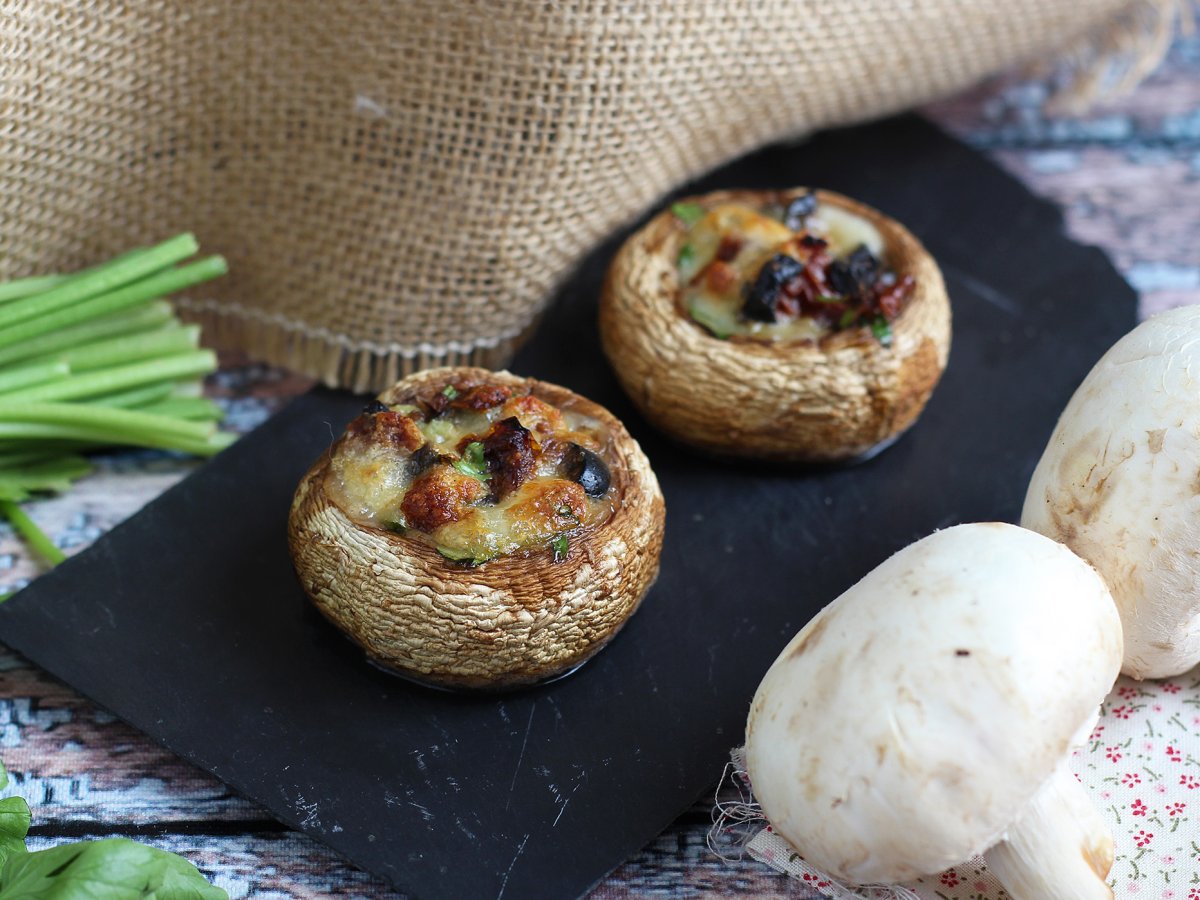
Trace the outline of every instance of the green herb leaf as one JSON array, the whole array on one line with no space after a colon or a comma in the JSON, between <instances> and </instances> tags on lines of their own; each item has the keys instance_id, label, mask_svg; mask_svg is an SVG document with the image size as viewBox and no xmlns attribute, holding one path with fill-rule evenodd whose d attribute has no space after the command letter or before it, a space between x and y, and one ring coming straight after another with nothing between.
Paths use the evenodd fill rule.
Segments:
<instances>
[{"instance_id":1,"label":"green herb leaf","mask_svg":"<svg viewBox=\"0 0 1200 900\"><path fill-rule=\"evenodd\" d=\"M460 550L442 546L436 546L437 552L445 558L454 562L458 562L463 563L469 566L477 566L490 560L493 556L477 556L470 551ZM1 896L0 900L4 900Z\"/></svg>"},{"instance_id":2,"label":"green herb leaf","mask_svg":"<svg viewBox=\"0 0 1200 900\"><path fill-rule=\"evenodd\" d=\"M382 523L385 529L394 533L404 535L407 530L407 526L403 521L395 520L390 520Z\"/></svg>"},{"instance_id":3,"label":"green herb leaf","mask_svg":"<svg viewBox=\"0 0 1200 900\"><path fill-rule=\"evenodd\" d=\"M482 442L471 442L465 447L461 458L454 461L453 466L462 474L485 481L491 478L483 452L484 448Z\"/></svg>"},{"instance_id":4,"label":"green herb leaf","mask_svg":"<svg viewBox=\"0 0 1200 900\"><path fill-rule=\"evenodd\" d=\"M25 839L30 825L31 817L29 806L23 798L15 796L0 800L0 867L12 855L26 853ZM0 763L0 789L6 788L9 782L8 774Z\"/></svg>"},{"instance_id":5,"label":"green herb leaf","mask_svg":"<svg viewBox=\"0 0 1200 900\"><path fill-rule=\"evenodd\" d=\"M671 211L680 221L689 226L694 224L702 218L706 214L706 210L702 205L692 202L677 202L671 206Z\"/></svg>"},{"instance_id":6,"label":"green herb leaf","mask_svg":"<svg viewBox=\"0 0 1200 900\"><path fill-rule=\"evenodd\" d=\"M833 304L844 302L845 298L840 295L822 295L816 297L815 301L820 303Z\"/></svg>"},{"instance_id":7,"label":"green herb leaf","mask_svg":"<svg viewBox=\"0 0 1200 900\"><path fill-rule=\"evenodd\" d=\"M856 322L859 316L858 310L849 309L844 312L838 323L838 327L842 329L848 328Z\"/></svg>"},{"instance_id":8,"label":"green herb leaf","mask_svg":"<svg viewBox=\"0 0 1200 900\"><path fill-rule=\"evenodd\" d=\"M456 399L459 394L458 390L452 385L448 385L441 391L442 395L451 400Z\"/></svg>"},{"instance_id":9,"label":"green herb leaf","mask_svg":"<svg viewBox=\"0 0 1200 900\"><path fill-rule=\"evenodd\" d=\"M0 898L41 897L112 899L139 897L157 900L228 900L227 892L210 884L194 866L182 857L125 839L76 842L30 853L24 843L30 824L30 810L24 798L15 796L0 800ZM0 764L0 790L8 785L8 775Z\"/></svg>"},{"instance_id":10,"label":"green herb leaf","mask_svg":"<svg viewBox=\"0 0 1200 900\"><path fill-rule=\"evenodd\" d=\"M551 545L554 552L554 559L555 563L564 561L567 557L569 553L569 540L566 534L560 534L552 540Z\"/></svg>"},{"instance_id":11,"label":"green herb leaf","mask_svg":"<svg viewBox=\"0 0 1200 900\"><path fill-rule=\"evenodd\" d=\"M678 266L684 267L692 263L695 258L695 252L693 247L689 244L684 244L680 249L678 254L677 261Z\"/></svg>"},{"instance_id":12,"label":"green herb leaf","mask_svg":"<svg viewBox=\"0 0 1200 900\"><path fill-rule=\"evenodd\" d=\"M872 333L882 346L887 347L891 346L893 337L890 325L886 318L881 315L877 315L873 320L871 324Z\"/></svg>"},{"instance_id":13,"label":"green herb leaf","mask_svg":"<svg viewBox=\"0 0 1200 900\"><path fill-rule=\"evenodd\" d=\"M210 884L192 864L178 856L122 838L67 844L36 852L10 855L0 870L0 897L69 897L110 898L143 897L158 900L228 900L227 892Z\"/></svg>"},{"instance_id":14,"label":"green herb leaf","mask_svg":"<svg viewBox=\"0 0 1200 900\"><path fill-rule=\"evenodd\" d=\"M12 856L27 853L25 840L31 821L31 811L23 797L15 796L0 800L0 867Z\"/></svg>"}]
</instances>

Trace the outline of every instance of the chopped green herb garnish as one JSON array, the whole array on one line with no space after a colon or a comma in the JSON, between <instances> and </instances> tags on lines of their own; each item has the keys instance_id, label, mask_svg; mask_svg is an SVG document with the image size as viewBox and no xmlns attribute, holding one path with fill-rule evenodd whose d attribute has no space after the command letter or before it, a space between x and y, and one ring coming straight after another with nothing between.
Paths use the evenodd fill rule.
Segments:
<instances>
[{"instance_id":1,"label":"chopped green herb garnish","mask_svg":"<svg viewBox=\"0 0 1200 900\"><path fill-rule=\"evenodd\" d=\"M693 319L719 339L728 339L732 333L727 327L727 323L723 321L698 302L692 302L689 307L689 313Z\"/></svg>"},{"instance_id":2,"label":"chopped green herb garnish","mask_svg":"<svg viewBox=\"0 0 1200 900\"><path fill-rule=\"evenodd\" d=\"M456 399L459 394L458 390L452 385L448 385L441 391L442 395L451 400Z\"/></svg>"},{"instance_id":3,"label":"chopped green herb garnish","mask_svg":"<svg viewBox=\"0 0 1200 900\"><path fill-rule=\"evenodd\" d=\"M384 521L383 523L385 529L394 533L401 534L405 534L407 530L407 526L403 521L395 520Z\"/></svg>"},{"instance_id":4,"label":"chopped green herb garnish","mask_svg":"<svg viewBox=\"0 0 1200 900\"><path fill-rule=\"evenodd\" d=\"M822 295L816 297L814 301L822 303L831 304L844 302L845 298L840 295Z\"/></svg>"},{"instance_id":5,"label":"chopped green herb garnish","mask_svg":"<svg viewBox=\"0 0 1200 900\"><path fill-rule=\"evenodd\" d=\"M693 247L689 244L684 244L679 251L677 259L677 263L680 267L684 267L692 263L695 258L695 252Z\"/></svg>"},{"instance_id":6,"label":"chopped green herb garnish","mask_svg":"<svg viewBox=\"0 0 1200 900\"><path fill-rule=\"evenodd\" d=\"M476 565L487 560L482 560L475 557L472 553L465 551L461 551L441 546L436 546L437 552L445 558L455 562L462 562L472 565Z\"/></svg>"},{"instance_id":7,"label":"chopped green herb garnish","mask_svg":"<svg viewBox=\"0 0 1200 900\"><path fill-rule=\"evenodd\" d=\"M679 202L671 205L671 212L682 222L686 225L692 225L701 219L706 214L706 210L702 205L692 202Z\"/></svg>"},{"instance_id":8,"label":"chopped green herb garnish","mask_svg":"<svg viewBox=\"0 0 1200 900\"><path fill-rule=\"evenodd\" d=\"M839 328L844 329L849 327L857 321L859 315L858 311L851 309L845 311L839 321L838 326Z\"/></svg>"},{"instance_id":9,"label":"chopped green herb garnish","mask_svg":"<svg viewBox=\"0 0 1200 900\"><path fill-rule=\"evenodd\" d=\"M486 481L490 476L483 451L483 443L475 441L470 443L465 447L461 458L452 463L457 471L465 475Z\"/></svg>"},{"instance_id":10,"label":"chopped green herb garnish","mask_svg":"<svg viewBox=\"0 0 1200 900\"><path fill-rule=\"evenodd\" d=\"M891 346L893 337L890 325L886 318L881 315L877 315L873 320L871 324L872 333L882 346L887 347Z\"/></svg>"},{"instance_id":11,"label":"chopped green herb garnish","mask_svg":"<svg viewBox=\"0 0 1200 900\"><path fill-rule=\"evenodd\" d=\"M569 539L564 533L555 537L551 543L554 553L554 562L562 562L567 558L569 551Z\"/></svg>"}]
</instances>

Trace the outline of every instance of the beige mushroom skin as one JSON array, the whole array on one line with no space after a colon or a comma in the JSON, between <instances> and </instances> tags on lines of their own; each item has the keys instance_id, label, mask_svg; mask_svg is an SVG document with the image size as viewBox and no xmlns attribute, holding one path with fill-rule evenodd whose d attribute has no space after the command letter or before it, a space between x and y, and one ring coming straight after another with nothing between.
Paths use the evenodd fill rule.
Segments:
<instances>
[{"instance_id":1,"label":"beige mushroom skin","mask_svg":"<svg viewBox=\"0 0 1200 900\"><path fill-rule=\"evenodd\" d=\"M833 192L817 191L818 202L843 209L869 220L884 239L886 265L899 275L912 274L917 282L912 298L892 326L893 346L884 348L865 327L833 333L818 341L773 343L744 339L719 340L692 319L682 307L677 259L688 230L670 210L662 212L626 241L611 265L602 292L599 321L603 347L623 387L643 415L672 438L715 455L790 462L843 460L861 456L899 435L916 421L946 366L951 338L950 307L940 270L928 252L903 225L867 206ZM778 192L724 191L688 199L707 207L731 201L758 207L781 196ZM805 192L797 188L782 195L785 199Z\"/></svg>"},{"instance_id":2,"label":"beige mushroom skin","mask_svg":"<svg viewBox=\"0 0 1200 900\"><path fill-rule=\"evenodd\" d=\"M324 487L329 455L323 455L303 478L294 498L288 525L289 546L300 582L316 607L379 664L421 681L445 687L495 689L535 683L566 673L598 652L633 614L658 574L665 512L659 484L638 444L610 412L562 387L501 372L460 368L431 370L411 376L379 396L385 402L396 402L411 389L464 377L521 389L529 387L536 396L555 405L566 404L605 425L612 439L608 460L618 507L606 522L571 538L569 557L556 563L550 549L521 556L500 557L472 568L448 561L432 547L416 539L356 524L329 498Z\"/></svg>"},{"instance_id":3,"label":"beige mushroom skin","mask_svg":"<svg viewBox=\"0 0 1200 900\"><path fill-rule=\"evenodd\" d=\"M1178 675L1200 664L1200 306L1176 308L1143 322L1114 345L1091 370L1065 408L1031 479L1022 515L1022 524L1060 541L1093 564L1109 584L1125 629L1124 672L1139 679Z\"/></svg>"},{"instance_id":4,"label":"beige mushroom skin","mask_svg":"<svg viewBox=\"0 0 1200 900\"><path fill-rule=\"evenodd\" d=\"M1061 545L1017 526L984 522L940 531L896 553L825 608L788 644L765 676L753 700L746 731L747 766L755 795L773 826L812 866L855 884L900 883L962 863L985 851L990 866L1016 900L1112 898L1105 880L1113 859L1112 835L1065 764L1073 747L1085 741L1119 669L1122 647L1121 627L1106 586L1093 569Z\"/></svg>"}]
</instances>

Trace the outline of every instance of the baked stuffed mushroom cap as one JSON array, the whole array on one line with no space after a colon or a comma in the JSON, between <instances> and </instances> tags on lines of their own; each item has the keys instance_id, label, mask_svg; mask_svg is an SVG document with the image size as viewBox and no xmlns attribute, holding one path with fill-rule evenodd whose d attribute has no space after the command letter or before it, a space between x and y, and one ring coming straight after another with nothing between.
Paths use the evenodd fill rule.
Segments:
<instances>
[{"instance_id":1,"label":"baked stuffed mushroom cap","mask_svg":"<svg viewBox=\"0 0 1200 900\"><path fill-rule=\"evenodd\" d=\"M600 650L633 614L658 574L665 506L656 477L638 444L607 410L562 387L508 373L471 368L443 368L417 373L389 388L310 469L298 486L289 517L289 544L298 579L316 607L379 664L411 678L442 687L498 689L541 682L569 672ZM498 391L504 405L468 410L445 438L444 398L485 396ZM510 513L514 517L498 539L491 525ZM420 422L433 437L422 444L409 421ZM422 472L403 490L395 490L414 471ZM568 424L546 423L565 410ZM467 556L496 554L473 565ZM480 433L458 437L474 423ZM389 519L408 516L406 529ZM567 437L596 448L585 450Z\"/></svg>"},{"instance_id":2,"label":"baked stuffed mushroom cap","mask_svg":"<svg viewBox=\"0 0 1200 900\"><path fill-rule=\"evenodd\" d=\"M791 462L839 461L863 456L888 443L916 421L947 364L951 335L950 308L941 273L931 255L903 225L867 206L833 192L797 189L786 191L723 191L695 197L661 213L627 240L609 268L600 303L600 329L604 349L622 385L642 414L670 437L712 454ZM910 288L897 315L859 319L847 311L849 326L791 330L784 339L734 333L719 337L695 317L682 298L689 284L690 226L676 212L682 207L708 212L736 205L758 210L787 210L803 198L862 228L886 269ZM816 293L817 304L835 300Z\"/></svg>"}]
</instances>

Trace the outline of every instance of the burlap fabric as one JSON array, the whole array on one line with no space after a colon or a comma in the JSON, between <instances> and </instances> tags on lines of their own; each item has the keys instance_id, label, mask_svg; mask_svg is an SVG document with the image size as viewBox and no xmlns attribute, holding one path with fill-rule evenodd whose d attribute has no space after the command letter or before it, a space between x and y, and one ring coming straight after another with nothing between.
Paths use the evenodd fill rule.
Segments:
<instances>
[{"instance_id":1,"label":"burlap fabric","mask_svg":"<svg viewBox=\"0 0 1200 900\"><path fill-rule=\"evenodd\" d=\"M189 313L205 320L210 340L345 386L377 388L414 369L436 364L502 365L531 326L556 283L589 246L687 177L772 139L897 110L963 86L1015 61L1044 58L1074 41L1151 55L1177 0L906 0L510 0L497 4L463 0L58 0L0 0L0 277L71 268L187 228L229 259L232 274L187 299ZM1091 31L1125 11L1120 28Z\"/></svg>"}]
</instances>

